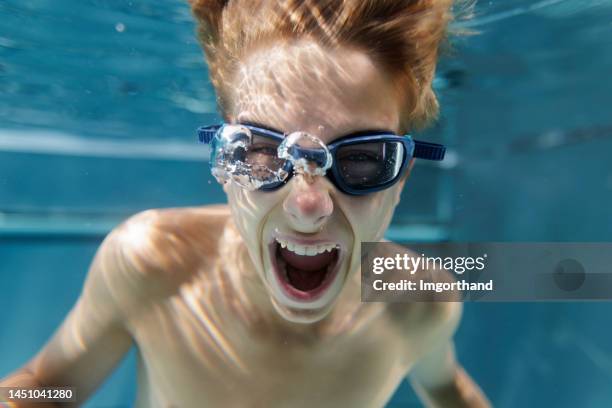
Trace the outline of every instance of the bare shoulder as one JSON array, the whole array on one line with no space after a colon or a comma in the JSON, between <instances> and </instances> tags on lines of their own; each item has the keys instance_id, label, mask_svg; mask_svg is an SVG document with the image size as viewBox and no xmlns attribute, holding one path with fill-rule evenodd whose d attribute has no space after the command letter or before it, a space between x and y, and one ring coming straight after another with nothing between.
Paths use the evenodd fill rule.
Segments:
<instances>
[{"instance_id":1,"label":"bare shoulder","mask_svg":"<svg viewBox=\"0 0 612 408\"><path fill-rule=\"evenodd\" d=\"M445 301L434 300L430 301L426 301L398 303L389 303L387 310L392 322L402 334L412 334L416 331L422 334L431 333L439 336L446 333L450 336L453 334L460 320L462 312L462 303L455 301Z\"/></svg>"},{"instance_id":2,"label":"bare shoulder","mask_svg":"<svg viewBox=\"0 0 612 408\"><path fill-rule=\"evenodd\" d=\"M425 352L431 345L440 341L450 339L456 330L462 316L462 305L459 293L445 292L442 296L433 292L418 292L413 301L397 302L388 304L387 311L391 323L399 334L410 341L412 352ZM442 269L425 270L419 269L411 279L437 283L442 282L452 282L457 280L452 272ZM398 244L384 246L386 251L391 251L391 254L400 253L406 253L415 258L419 255L411 250ZM391 281L406 278L405 271L390 271Z\"/></svg>"},{"instance_id":3,"label":"bare shoulder","mask_svg":"<svg viewBox=\"0 0 612 408\"><path fill-rule=\"evenodd\" d=\"M115 293L122 306L141 304L143 300L169 295L176 291L180 285L189 280L216 259L219 239L230 216L227 206L211 206L209 207L193 207L145 210L130 217L109 233L98 250L90 274L104 275L105 285L116 288Z\"/></svg>"},{"instance_id":4,"label":"bare shoulder","mask_svg":"<svg viewBox=\"0 0 612 408\"><path fill-rule=\"evenodd\" d=\"M449 336L453 334L460 320L462 312L462 303L458 302L438 301L430 302L398 303L389 304L388 311L401 333L408 334L412 333L416 330L422 333L434 333L438 336L448 332Z\"/></svg>"},{"instance_id":5,"label":"bare shoulder","mask_svg":"<svg viewBox=\"0 0 612 408\"><path fill-rule=\"evenodd\" d=\"M389 305L388 310L390 314L392 323L406 345L406 356L409 362L417 360L439 345L448 341L452 338L460 323L462 312L462 302L435 301L433 302L397 303Z\"/></svg>"}]
</instances>

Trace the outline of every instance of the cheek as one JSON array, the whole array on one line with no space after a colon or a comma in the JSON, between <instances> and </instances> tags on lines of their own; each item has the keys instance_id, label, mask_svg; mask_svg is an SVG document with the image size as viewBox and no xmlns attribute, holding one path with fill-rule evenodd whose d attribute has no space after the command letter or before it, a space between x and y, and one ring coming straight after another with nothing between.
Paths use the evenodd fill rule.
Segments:
<instances>
[{"instance_id":1,"label":"cheek","mask_svg":"<svg viewBox=\"0 0 612 408\"><path fill-rule=\"evenodd\" d=\"M347 212L354 231L356 241L377 241L383 238L385 232L391 220L395 209L397 193L393 187L392 189L387 190L363 197L352 197L348 199L346 204Z\"/></svg>"},{"instance_id":2,"label":"cheek","mask_svg":"<svg viewBox=\"0 0 612 408\"><path fill-rule=\"evenodd\" d=\"M234 221L244 240L248 247L259 245L260 238L259 234L261 230L262 224L266 217L270 212L278 203L279 199L278 194L257 192L251 192L229 183L226 188L228 203L232 213Z\"/></svg>"}]
</instances>

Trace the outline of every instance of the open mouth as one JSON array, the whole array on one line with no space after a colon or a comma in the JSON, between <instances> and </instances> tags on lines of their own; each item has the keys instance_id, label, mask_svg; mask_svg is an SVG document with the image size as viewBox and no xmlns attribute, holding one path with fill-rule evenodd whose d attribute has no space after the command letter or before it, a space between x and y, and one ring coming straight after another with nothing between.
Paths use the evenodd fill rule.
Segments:
<instances>
[{"instance_id":1,"label":"open mouth","mask_svg":"<svg viewBox=\"0 0 612 408\"><path fill-rule=\"evenodd\" d=\"M335 243L323 243L301 244L277 238L270 245L270 252L275 273L284 291L292 298L304 301L311 301L321 297L330 286L338 272L339 258L339 246Z\"/></svg>"}]
</instances>

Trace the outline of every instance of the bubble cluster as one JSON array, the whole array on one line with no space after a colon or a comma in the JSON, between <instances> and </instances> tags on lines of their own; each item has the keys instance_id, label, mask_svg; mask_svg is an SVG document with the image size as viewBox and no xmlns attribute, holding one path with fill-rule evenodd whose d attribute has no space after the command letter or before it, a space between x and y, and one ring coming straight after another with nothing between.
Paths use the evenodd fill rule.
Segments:
<instances>
[{"instance_id":1,"label":"bubble cluster","mask_svg":"<svg viewBox=\"0 0 612 408\"><path fill-rule=\"evenodd\" d=\"M239 125L225 125L217 134L214 139L212 144L211 161L211 170L212 174L219 183L225 184L231 181L235 183L241 187L251 191L256 190L265 185L281 182L287 178L287 172L282 168L274 170L267 167L256 162L249 162L249 150L252 144L252 136L251 132L247 127Z\"/></svg>"},{"instance_id":2,"label":"bubble cluster","mask_svg":"<svg viewBox=\"0 0 612 408\"><path fill-rule=\"evenodd\" d=\"M279 158L292 162L295 173L301 173L310 175L324 176L329 168L332 166L332 156L327 147L320 139L306 132L294 132L287 136L280 145L278 149L278 154Z\"/></svg>"},{"instance_id":3,"label":"bubble cluster","mask_svg":"<svg viewBox=\"0 0 612 408\"><path fill-rule=\"evenodd\" d=\"M321 140L310 134L303 132L294 132L289 135L278 145L262 143L259 139L254 143L252 132L248 127L241 125L225 125L216 133L211 146L211 173L221 185L232 181L241 187L251 191L283 182L289 177L289 169L293 168L294 173L312 176L324 176L332 164L332 156L327 147ZM275 147L270 151L270 145Z\"/></svg>"}]
</instances>

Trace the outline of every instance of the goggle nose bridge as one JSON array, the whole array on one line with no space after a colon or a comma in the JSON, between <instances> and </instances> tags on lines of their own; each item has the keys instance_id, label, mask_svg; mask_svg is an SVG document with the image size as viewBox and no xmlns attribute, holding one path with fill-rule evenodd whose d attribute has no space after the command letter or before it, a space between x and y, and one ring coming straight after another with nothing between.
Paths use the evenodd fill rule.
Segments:
<instances>
[{"instance_id":1,"label":"goggle nose bridge","mask_svg":"<svg viewBox=\"0 0 612 408\"><path fill-rule=\"evenodd\" d=\"M293 168L294 172L316 175L325 175L328 169L332 168L333 160L330 150L324 142L314 135L304 132L297 132L292 133L286 137L278 147L278 157L286 160ZM303 146L299 144L304 142L313 146Z\"/></svg>"},{"instance_id":2,"label":"goggle nose bridge","mask_svg":"<svg viewBox=\"0 0 612 408\"><path fill-rule=\"evenodd\" d=\"M322 172L326 172L333 165L333 160L326 146L324 150L320 148L308 148L297 146L293 146L290 150L290 154L291 158L290 161L293 167L299 167L304 165L313 164ZM308 163L299 162L303 160Z\"/></svg>"}]
</instances>

